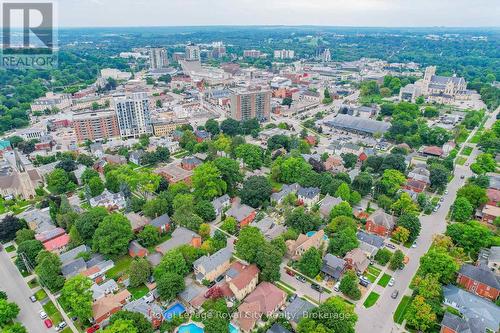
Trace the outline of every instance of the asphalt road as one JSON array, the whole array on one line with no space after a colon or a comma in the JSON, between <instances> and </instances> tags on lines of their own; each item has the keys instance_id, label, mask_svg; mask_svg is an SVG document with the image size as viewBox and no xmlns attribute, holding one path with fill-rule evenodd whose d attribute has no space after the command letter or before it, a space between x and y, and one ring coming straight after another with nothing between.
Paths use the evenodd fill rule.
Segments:
<instances>
[{"instance_id":1,"label":"asphalt road","mask_svg":"<svg viewBox=\"0 0 500 333\"><path fill-rule=\"evenodd\" d=\"M356 333L381 333L398 332L402 329L393 322L393 315L403 295L410 294L409 285L418 268L420 258L427 252L431 245L435 235L444 233L446 229L446 217L451 205L455 199L457 190L463 186L467 178L473 175L468 166L464 166L456 165L453 179L448 185L448 194L443 196L444 200L441 205L438 211L430 215L421 217L422 230L420 236L417 240L418 247L406 250L406 255L410 258L410 262L406 265L404 269L394 273L395 283L393 287L386 287L380 295L380 297L376 304L368 309L364 308L361 302L357 304L356 311L358 318L356 329ZM496 119L496 115L500 110L500 108L491 114L485 124L485 128L490 128ZM480 152L475 146L474 150L467 160L467 164L472 163ZM399 295L396 300L389 297L394 290L399 290ZM476 131L469 136L472 137ZM464 179L460 178L464 175Z\"/></svg>"},{"instance_id":2,"label":"asphalt road","mask_svg":"<svg viewBox=\"0 0 500 333\"><path fill-rule=\"evenodd\" d=\"M29 333L43 333L48 331L39 317L39 311L43 309L39 302L32 303L29 298L32 294L31 290L24 281L23 278L15 266L6 252L3 249L0 253L0 289L6 292L10 301L15 303L19 306L20 310L17 320L23 324Z\"/></svg>"}]
</instances>

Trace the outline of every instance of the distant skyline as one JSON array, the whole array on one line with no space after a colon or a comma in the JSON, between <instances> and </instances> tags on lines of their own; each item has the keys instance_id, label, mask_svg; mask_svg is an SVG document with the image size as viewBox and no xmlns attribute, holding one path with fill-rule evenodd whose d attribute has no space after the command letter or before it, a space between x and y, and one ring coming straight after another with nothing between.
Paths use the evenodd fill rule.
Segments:
<instances>
[{"instance_id":1,"label":"distant skyline","mask_svg":"<svg viewBox=\"0 0 500 333\"><path fill-rule=\"evenodd\" d=\"M216 25L306 25L384 27L431 27L435 26L458 27L498 27L500 23L500 0L494 0L312 0L58 0L58 23L60 27L129 27L152 26L193 26Z\"/></svg>"}]
</instances>

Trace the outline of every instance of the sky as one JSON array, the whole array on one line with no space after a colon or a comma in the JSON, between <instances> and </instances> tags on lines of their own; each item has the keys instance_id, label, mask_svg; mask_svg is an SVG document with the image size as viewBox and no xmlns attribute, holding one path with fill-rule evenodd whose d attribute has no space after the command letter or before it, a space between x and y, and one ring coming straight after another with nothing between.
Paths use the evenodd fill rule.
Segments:
<instances>
[{"instance_id":1,"label":"sky","mask_svg":"<svg viewBox=\"0 0 500 333\"><path fill-rule=\"evenodd\" d=\"M60 27L153 26L231 25L303 25L348 26L402 27L424 27L439 26L462 27L483 27L500 26L500 0L58 0L58 19Z\"/></svg>"}]
</instances>

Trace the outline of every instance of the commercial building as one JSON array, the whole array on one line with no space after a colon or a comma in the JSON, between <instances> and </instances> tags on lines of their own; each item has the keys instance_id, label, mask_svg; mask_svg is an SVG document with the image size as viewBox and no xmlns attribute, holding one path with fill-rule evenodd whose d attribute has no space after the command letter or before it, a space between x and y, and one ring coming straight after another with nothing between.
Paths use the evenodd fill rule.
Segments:
<instances>
[{"instance_id":1,"label":"commercial building","mask_svg":"<svg viewBox=\"0 0 500 333\"><path fill-rule=\"evenodd\" d=\"M73 126L77 139L79 142L87 140L87 139L92 141L105 139L107 138L120 136L120 131L116 114L113 110L105 110L101 111L96 111L86 112L74 115Z\"/></svg>"},{"instance_id":2,"label":"commercial building","mask_svg":"<svg viewBox=\"0 0 500 333\"><path fill-rule=\"evenodd\" d=\"M150 48L149 51L149 57L150 69L158 69L167 68L169 64L167 52L165 48Z\"/></svg>"},{"instance_id":3,"label":"commercial building","mask_svg":"<svg viewBox=\"0 0 500 333\"><path fill-rule=\"evenodd\" d=\"M189 124L188 120L182 119L177 119L175 120L158 120L153 122L152 124L153 132L154 136L161 137L163 137L168 136L180 126Z\"/></svg>"},{"instance_id":4,"label":"commercial building","mask_svg":"<svg viewBox=\"0 0 500 333\"><path fill-rule=\"evenodd\" d=\"M72 102L70 96L66 94L55 94L51 92L47 92L45 97L41 97L35 100L31 104L31 112L42 112L46 110L51 110L56 109L63 110L71 106Z\"/></svg>"},{"instance_id":5,"label":"commercial building","mask_svg":"<svg viewBox=\"0 0 500 333\"><path fill-rule=\"evenodd\" d=\"M121 137L137 137L144 134L150 134L153 132L151 123L151 119L149 105L149 100L147 94L143 92L139 93L134 93L129 96L122 96L114 98L114 104L119 126Z\"/></svg>"},{"instance_id":6,"label":"commercial building","mask_svg":"<svg viewBox=\"0 0 500 333\"><path fill-rule=\"evenodd\" d=\"M282 50L274 50L274 58L277 59L293 59L295 55L294 51L292 50L288 50L284 49Z\"/></svg>"},{"instance_id":7,"label":"commercial building","mask_svg":"<svg viewBox=\"0 0 500 333\"><path fill-rule=\"evenodd\" d=\"M191 43L187 45L185 49L185 60L192 61L199 61L200 59L200 48L199 46L192 43Z\"/></svg>"},{"instance_id":8,"label":"commercial building","mask_svg":"<svg viewBox=\"0 0 500 333\"><path fill-rule=\"evenodd\" d=\"M386 122L369 119L361 118L343 114L338 114L336 117L329 121L325 121L324 124L327 126L339 129L357 133L368 134L372 135L376 133L382 134L386 132L391 126L391 124Z\"/></svg>"},{"instance_id":9,"label":"commercial building","mask_svg":"<svg viewBox=\"0 0 500 333\"><path fill-rule=\"evenodd\" d=\"M261 51L257 50L244 50L243 52L243 56L249 58L260 58L262 55Z\"/></svg>"},{"instance_id":10,"label":"commercial building","mask_svg":"<svg viewBox=\"0 0 500 333\"><path fill-rule=\"evenodd\" d=\"M256 118L260 121L268 121L270 116L271 104L271 91L267 90L262 90L253 88L255 89L247 89L233 90L233 94L231 96L231 118L240 121Z\"/></svg>"}]
</instances>

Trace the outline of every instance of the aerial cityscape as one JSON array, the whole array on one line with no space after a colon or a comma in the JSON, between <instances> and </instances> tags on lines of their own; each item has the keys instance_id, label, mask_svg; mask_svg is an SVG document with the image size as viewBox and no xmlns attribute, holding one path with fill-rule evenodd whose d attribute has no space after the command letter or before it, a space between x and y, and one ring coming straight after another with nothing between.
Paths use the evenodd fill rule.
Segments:
<instances>
[{"instance_id":1,"label":"aerial cityscape","mask_svg":"<svg viewBox=\"0 0 500 333\"><path fill-rule=\"evenodd\" d=\"M3 18L0 75L0 333L164 333L395 333L400 332L483 333L500 331L500 46L500 4L479 0L473 10L467 1L418 2L383 0L335 1L197 1L68 0L61 3L1 1Z\"/></svg>"}]
</instances>

